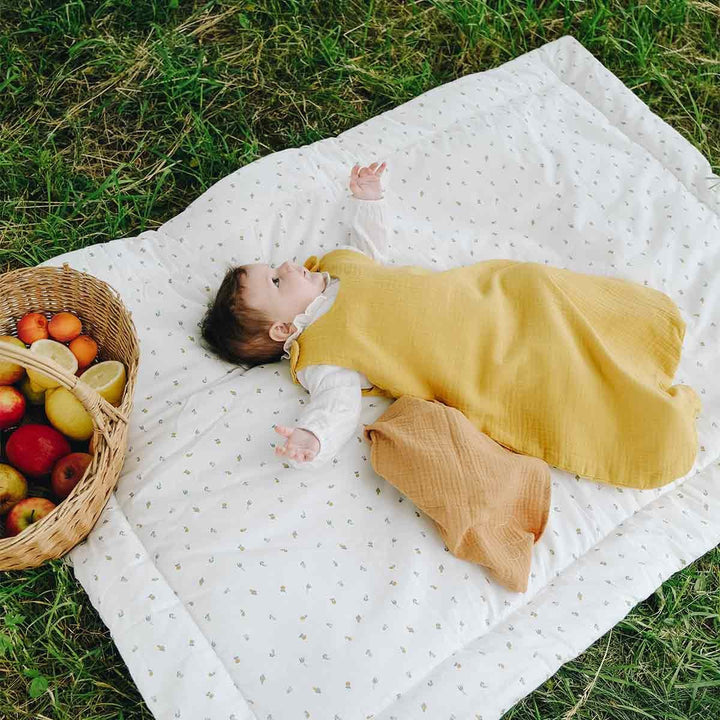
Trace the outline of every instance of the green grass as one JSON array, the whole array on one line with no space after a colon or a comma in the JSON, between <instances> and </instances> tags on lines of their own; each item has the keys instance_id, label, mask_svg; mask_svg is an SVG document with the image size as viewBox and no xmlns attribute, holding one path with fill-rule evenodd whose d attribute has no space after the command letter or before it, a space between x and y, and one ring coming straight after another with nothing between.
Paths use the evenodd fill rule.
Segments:
<instances>
[{"instance_id":1,"label":"green grass","mask_svg":"<svg viewBox=\"0 0 720 720\"><path fill-rule=\"evenodd\" d=\"M187 2L0 0L0 271L35 264L63 252L153 229L178 213L219 178L266 154L330 137L441 84L473 72L489 69L565 34L572 34L656 112L695 145L718 172L720 160L720 8L714 0L491 2L264 1L193 4ZM606 635L507 713L506 720L683 718L720 718L720 551L716 548L668 581ZM2 574L0 578L0 719L137 720L151 717L107 631L69 570L55 561L37 569Z\"/></svg>"}]
</instances>

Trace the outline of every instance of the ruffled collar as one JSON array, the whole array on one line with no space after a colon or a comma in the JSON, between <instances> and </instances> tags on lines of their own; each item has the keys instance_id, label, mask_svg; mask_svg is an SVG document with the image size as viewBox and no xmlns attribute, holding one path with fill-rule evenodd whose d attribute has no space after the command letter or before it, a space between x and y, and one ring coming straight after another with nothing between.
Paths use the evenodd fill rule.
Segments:
<instances>
[{"instance_id":1,"label":"ruffled collar","mask_svg":"<svg viewBox=\"0 0 720 720\"><path fill-rule=\"evenodd\" d=\"M283 359L290 357L290 348L296 339L304 329L317 315L320 309L330 298L328 292L338 281L334 279L326 272L321 272L326 282L325 288L322 293L315 298L308 306L303 313L298 314L293 321L296 329L285 341L283 347L284 352Z\"/></svg>"}]
</instances>

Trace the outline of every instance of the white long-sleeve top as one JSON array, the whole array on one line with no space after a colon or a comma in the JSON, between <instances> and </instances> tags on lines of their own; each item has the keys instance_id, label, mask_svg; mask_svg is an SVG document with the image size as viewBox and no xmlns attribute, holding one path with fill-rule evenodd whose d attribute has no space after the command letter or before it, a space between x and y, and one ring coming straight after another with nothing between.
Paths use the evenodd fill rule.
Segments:
<instances>
[{"instance_id":1,"label":"white long-sleeve top","mask_svg":"<svg viewBox=\"0 0 720 720\"><path fill-rule=\"evenodd\" d=\"M311 365L297 372L298 381L310 394L310 402L303 410L295 427L307 430L315 434L320 443L320 450L312 461L302 462L282 456L291 466L300 469L313 469L325 465L350 438L356 430L361 410L361 389L373 387L365 375L352 369L331 365ZM356 245L342 245L335 249L349 249L363 253L382 263L387 263L388 227L386 220L385 200L362 200L352 197L350 201L352 210L351 219L351 240ZM284 358L289 358L289 350L292 343L306 328L330 309L337 295L340 280L324 273L326 284L324 292L312 301L305 311L295 317L293 323L297 329L284 343Z\"/></svg>"}]
</instances>

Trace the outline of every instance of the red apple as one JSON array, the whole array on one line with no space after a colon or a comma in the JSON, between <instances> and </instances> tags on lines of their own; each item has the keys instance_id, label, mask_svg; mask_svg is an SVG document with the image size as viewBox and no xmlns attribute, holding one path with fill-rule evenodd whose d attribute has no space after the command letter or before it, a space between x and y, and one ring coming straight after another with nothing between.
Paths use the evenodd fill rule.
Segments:
<instances>
[{"instance_id":1,"label":"red apple","mask_svg":"<svg viewBox=\"0 0 720 720\"><path fill-rule=\"evenodd\" d=\"M37 424L28 424L20 427L11 434L7 441L5 449L7 461L25 475L34 478L39 478L50 474L55 464L58 460L71 452L71 447L67 439L58 431L49 425Z\"/></svg>"},{"instance_id":2,"label":"red apple","mask_svg":"<svg viewBox=\"0 0 720 720\"><path fill-rule=\"evenodd\" d=\"M14 387L10 385L0 385L0 430L4 430L19 424L24 416L26 407L26 403L24 395Z\"/></svg>"},{"instance_id":3,"label":"red apple","mask_svg":"<svg viewBox=\"0 0 720 720\"><path fill-rule=\"evenodd\" d=\"M31 497L20 501L14 506L6 518L5 529L5 536L10 537L16 535L54 510L56 505L48 499L37 497Z\"/></svg>"},{"instance_id":4,"label":"red apple","mask_svg":"<svg viewBox=\"0 0 720 720\"><path fill-rule=\"evenodd\" d=\"M5 360L0 360L0 385L11 385L19 381L26 375L24 367L11 361ZM4 335L0 337L0 341L9 343L25 349L25 344L19 339L12 336Z\"/></svg>"},{"instance_id":5,"label":"red apple","mask_svg":"<svg viewBox=\"0 0 720 720\"><path fill-rule=\"evenodd\" d=\"M48 326L48 321L46 317L40 313L35 312L31 312L25 314L17 324L17 334L19 339L28 345L30 345L38 339L46 339L49 337Z\"/></svg>"},{"instance_id":6,"label":"red apple","mask_svg":"<svg viewBox=\"0 0 720 720\"><path fill-rule=\"evenodd\" d=\"M28 487L27 482L23 475L14 468L9 465L0 463L0 515L7 513L15 505L27 496Z\"/></svg>"},{"instance_id":7,"label":"red apple","mask_svg":"<svg viewBox=\"0 0 720 720\"><path fill-rule=\"evenodd\" d=\"M92 460L92 455L80 452L74 452L58 460L53 469L51 475L51 487L57 498L61 500L67 497L76 485L81 479Z\"/></svg>"}]
</instances>

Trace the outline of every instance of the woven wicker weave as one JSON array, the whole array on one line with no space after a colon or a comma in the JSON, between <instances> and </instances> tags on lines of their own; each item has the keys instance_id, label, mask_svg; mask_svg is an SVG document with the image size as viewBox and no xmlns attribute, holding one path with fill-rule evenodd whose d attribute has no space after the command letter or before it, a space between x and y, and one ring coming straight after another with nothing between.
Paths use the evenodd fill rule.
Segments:
<instances>
[{"instance_id":1,"label":"woven wicker weave","mask_svg":"<svg viewBox=\"0 0 720 720\"><path fill-rule=\"evenodd\" d=\"M127 443L128 420L132 407L139 357L139 343L133 322L118 293L109 285L93 276L73 269L66 262L62 268L50 267L24 268L0 275L0 335L16 335L16 322L27 312L39 312L48 316L61 311L70 311L81 319L84 334L90 335L98 344L98 361L117 360L125 364L127 379L122 399L117 408L110 404L92 388L56 364L12 343L0 342L0 360L8 360L40 371L58 381L79 399L92 417L95 427L92 442L94 449L93 458L83 477L70 494L49 514L13 537L0 539L0 569L5 570L35 567L50 559L62 556L85 538L93 527L116 485L124 460Z\"/></svg>"}]
</instances>

